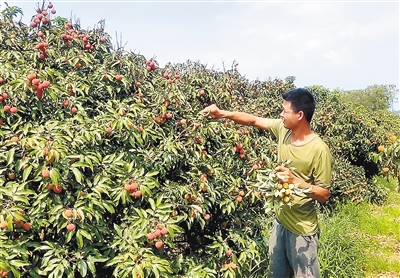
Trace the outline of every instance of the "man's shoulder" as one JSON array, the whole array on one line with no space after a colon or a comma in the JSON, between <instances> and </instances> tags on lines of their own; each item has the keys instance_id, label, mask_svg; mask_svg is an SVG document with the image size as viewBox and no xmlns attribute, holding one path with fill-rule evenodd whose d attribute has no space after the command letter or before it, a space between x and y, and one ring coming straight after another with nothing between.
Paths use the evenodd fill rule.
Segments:
<instances>
[{"instance_id":1,"label":"man's shoulder","mask_svg":"<svg viewBox=\"0 0 400 278\"><path fill-rule=\"evenodd\" d=\"M283 126L283 121L281 119L267 118L268 119L264 119L268 122L269 125L278 126Z\"/></svg>"},{"instance_id":2,"label":"man's shoulder","mask_svg":"<svg viewBox=\"0 0 400 278\"><path fill-rule=\"evenodd\" d=\"M317 135L315 139L315 144L318 144L316 145L323 147L321 148L325 148L329 150L329 148L325 141L318 135Z\"/></svg>"},{"instance_id":3,"label":"man's shoulder","mask_svg":"<svg viewBox=\"0 0 400 278\"><path fill-rule=\"evenodd\" d=\"M282 120L281 119L277 119L269 118L270 119L266 119L267 127L268 125L268 130L269 130L274 133L280 133L284 132L285 133L288 129L285 128Z\"/></svg>"},{"instance_id":4,"label":"man's shoulder","mask_svg":"<svg viewBox=\"0 0 400 278\"><path fill-rule=\"evenodd\" d=\"M321 155L326 156L326 155L331 156L331 152L329 147L323 139L319 136L318 136L311 142L313 142L312 149L315 154L321 156Z\"/></svg>"}]
</instances>

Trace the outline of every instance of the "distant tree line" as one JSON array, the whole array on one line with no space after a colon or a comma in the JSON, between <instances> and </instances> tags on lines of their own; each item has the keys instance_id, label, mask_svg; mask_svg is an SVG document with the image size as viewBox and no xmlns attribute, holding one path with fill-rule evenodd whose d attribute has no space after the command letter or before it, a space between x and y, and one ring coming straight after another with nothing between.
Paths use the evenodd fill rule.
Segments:
<instances>
[{"instance_id":1,"label":"distant tree line","mask_svg":"<svg viewBox=\"0 0 400 278\"><path fill-rule=\"evenodd\" d=\"M343 101L363 106L369 110L375 111L384 110L393 110L393 104L398 101L398 95L397 97L398 90L395 85L373 85L366 88L367 89L362 89L346 91L340 91Z\"/></svg>"}]
</instances>

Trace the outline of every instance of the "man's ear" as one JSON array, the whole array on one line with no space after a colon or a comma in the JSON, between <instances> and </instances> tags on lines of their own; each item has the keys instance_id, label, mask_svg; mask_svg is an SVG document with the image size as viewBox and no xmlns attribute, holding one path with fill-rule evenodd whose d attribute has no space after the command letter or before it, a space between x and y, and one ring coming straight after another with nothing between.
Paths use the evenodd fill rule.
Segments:
<instances>
[{"instance_id":1,"label":"man's ear","mask_svg":"<svg viewBox=\"0 0 400 278\"><path fill-rule=\"evenodd\" d=\"M304 116L304 112L303 111L299 111L298 113L299 117L298 115L298 121L302 120L302 119Z\"/></svg>"}]
</instances>

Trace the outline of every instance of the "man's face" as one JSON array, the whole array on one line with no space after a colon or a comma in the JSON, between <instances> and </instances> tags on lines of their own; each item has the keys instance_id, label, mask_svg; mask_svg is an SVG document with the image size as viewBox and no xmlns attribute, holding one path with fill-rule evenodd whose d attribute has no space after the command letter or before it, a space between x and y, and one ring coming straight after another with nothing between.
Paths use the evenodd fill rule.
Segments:
<instances>
[{"instance_id":1,"label":"man's face","mask_svg":"<svg viewBox=\"0 0 400 278\"><path fill-rule=\"evenodd\" d=\"M291 102L284 100L283 103L283 109L279 116L280 116L286 128L290 129L295 125L297 124L299 118L298 117L298 113L294 112L291 106Z\"/></svg>"}]
</instances>

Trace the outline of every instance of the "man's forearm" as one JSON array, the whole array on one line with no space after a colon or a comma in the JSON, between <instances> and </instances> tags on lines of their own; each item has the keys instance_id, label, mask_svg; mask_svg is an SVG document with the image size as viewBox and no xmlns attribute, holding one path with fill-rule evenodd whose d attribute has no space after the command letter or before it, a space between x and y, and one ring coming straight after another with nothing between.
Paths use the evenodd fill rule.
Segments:
<instances>
[{"instance_id":1,"label":"man's forearm","mask_svg":"<svg viewBox=\"0 0 400 278\"><path fill-rule=\"evenodd\" d=\"M256 120L257 117L251 114L246 113L242 112L234 112L223 110L222 113L222 118L230 119L239 124L245 125L249 125L253 126L255 124Z\"/></svg>"},{"instance_id":2,"label":"man's forearm","mask_svg":"<svg viewBox=\"0 0 400 278\"><path fill-rule=\"evenodd\" d=\"M299 188L304 189L310 188L311 189L309 194L311 198L315 199L316 200L321 203L325 203L329 198L330 194L330 190L326 188L315 185L310 184L298 178L294 178L293 181L295 183L300 183Z\"/></svg>"}]
</instances>

